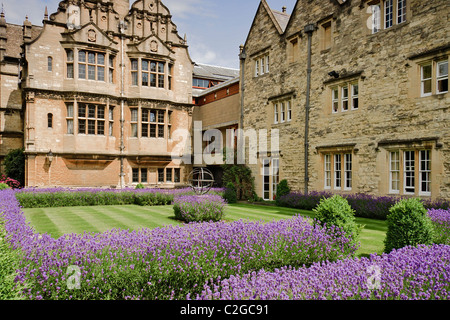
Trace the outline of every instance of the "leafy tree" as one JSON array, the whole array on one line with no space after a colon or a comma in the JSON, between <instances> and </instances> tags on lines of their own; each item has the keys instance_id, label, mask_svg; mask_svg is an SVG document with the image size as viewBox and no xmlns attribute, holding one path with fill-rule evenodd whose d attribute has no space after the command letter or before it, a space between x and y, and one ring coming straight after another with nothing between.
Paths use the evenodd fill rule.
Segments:
<instances>
[{"instance_id":1,"label":"leafy tree","mask_svg":"<svg viewBox=\"0 0 450 320\"><path fill-rule=\"evenodd\" d=\"M11 150L6 156L4 162L5 171L7 176L18 181L23 186L25 183L25 161L24 148L20 149Z\"/></svg>"},{"instance_id":2,"label":"leafy tree","mask_svg":"<svg viewBox=\"0 0 450 320\"><path fill-rule=\"evenodd\" d=\"M223 165L223 183L226 187L230 183L232 183L236 189L237 195L238 200L247 200L253 197L254 193L254 180L251 169L244 165Z\"/></svg>"},{"instance_id":3,"label":"leafy tree","mask_svg":"<svg viewBox=\"0 0 450 320\"><path fill-rule=\"evenodd\" d=\"M233 183L229 182L226 186L226 188L224 194L224 198L227 202L229 204L236 203L237 201L237 192L235 187Z\"/></svg>"}]
</instances>

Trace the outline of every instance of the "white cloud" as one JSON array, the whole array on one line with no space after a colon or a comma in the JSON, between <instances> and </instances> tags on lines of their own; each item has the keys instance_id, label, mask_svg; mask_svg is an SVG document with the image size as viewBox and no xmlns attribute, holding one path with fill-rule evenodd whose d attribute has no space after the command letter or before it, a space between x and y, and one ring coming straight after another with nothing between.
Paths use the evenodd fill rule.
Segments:
<instances>
[{"instance_id":1,"label":"white cloud","mask_svg":"<svg viewBox=\"0 0 450 320\"><path fill-rule=\"evenodd\" d=\"M164 5L169 8L170 11L173 16L181 19L192 18L192 16L199 16L208 17L212 18L216 16L213 9L214 5L213 1L201 0L163 0Z\"/></svg>"},{"instance_id":2,"label":"white cloud","mask_svg":"<svg viewBox=\"0 0 450 320\"><path fill-rule=\"evenodd\" d=\"M206 43L200 39L191 39L190 41L188 37L189 52L191 57L194 62L213 65L228 67L233 68L238 68L238 52L234 55L229 52L231 50L224 50L224 48L214 48Z\"/></svg>"},{"instance_id":3,"label":"white cloud","mask_svg":"<svg viewBox=\"0 0 450 320\"><path fill-rule=\"evenodd\" d=\"M162 0L165 6L169 9L178 28L178 33L183 37L186 32L190 54L193 60L201 63L234 67L238 64L237 52L239 48L234 48L224 47L225 42L223 37L237 36L227 34L225 29L220 29L223 11L221 0ZM47 6L49 15L57 11L60 0L1 0L4 1L4 8L7 22L21 25L25 19L26 14L34 25L42 25L42 21L44 17L45 6ZM130 6L136 1L130 0Z\"/></svg>"},{"instance_id":4,"label":"white cloud","mask_svg":"<svg viewBox=\"0 0 450 320\"><path fill-rule=\"evenodd\" d=\"M48 0L44 1L40 0L23 0L19 1L15 0L7 0L3 2L4 10L7 22L21 25L27 15L29 21L36 25L42 25L42 21L44 17L45 6L48 6L49 14L53 13L58 7L59 0Z\"/></svg>"}]
</instances>

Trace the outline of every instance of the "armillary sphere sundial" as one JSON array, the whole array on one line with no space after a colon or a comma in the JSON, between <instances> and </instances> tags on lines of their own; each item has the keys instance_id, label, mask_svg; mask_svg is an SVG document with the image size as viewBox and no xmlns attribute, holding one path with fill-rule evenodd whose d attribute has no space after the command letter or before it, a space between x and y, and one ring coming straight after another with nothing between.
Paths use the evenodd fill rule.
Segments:
<instances>
[{"instance_id":1,"label":"armillary sphere sundial","mask_svg":"<svg viewBox=\"0 0 450 320\"><path fill-rule=\"evenodd\" d=\"M215 181L212 173L210 170L200 167L202 168L195 168L190 174L188 179L191 189L198 195L202 195L206 194L210 191L213 186Z\"/></svg>"}]
</instances>

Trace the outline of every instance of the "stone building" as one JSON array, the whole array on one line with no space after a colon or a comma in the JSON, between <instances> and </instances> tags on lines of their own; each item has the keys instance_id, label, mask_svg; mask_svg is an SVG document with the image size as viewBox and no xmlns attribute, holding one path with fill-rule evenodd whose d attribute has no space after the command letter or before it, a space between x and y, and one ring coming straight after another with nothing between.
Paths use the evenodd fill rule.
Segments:
<instances>
[{"instance_id":1,"label":"stone building","mask_svg":"<svg viewBox=\"0 0 450 320\"><path fill-rule=\"evenodd\" d=\"M23 129L24 125L23 118L23 105L22 92L20 89L21 59L21 47L24 42L36 39L43 27L33 26L27 18L21 26L7 23L3 9L0 15L0 173L4 157L9 151L15 149L19 149L23 147Z\"/></svg>"},{"instance_id":2,"label":"stone building","mask_svg":"<svg viewBox=\"0 0 450 320\"><path fill-rule=\"evenodd\" d=\"M239 77L219 83L208 89L202 90L196 87L193 93L195 104L193 115L193 123L201 123L202 143L202 153L207 155L211 154L214 158L203 159L201 163L193 163L195 167L206 167L212 171L216 181L216 186L222 187L222 180L223 172L222 168L223 160L229 150L236 150L237 146L237 137L236 130L240 128L241 106L240 84ZM217 156L215 152L222 153L222 156ZM216 137L221 139L216 142Z\"/></svg>"},{"instance_id":3,"label":"stone building","mask_svg":"<svg viewBox=\"0 0 450 320\"><path fill-rule=\"evenodd\" d=\"M2 94L2 106L21 113L21 119L16 121L18 134L22 125L26 160L26 186L119 187L142 183L147 186L172 187L182 184L189 169L171 156L176 143L171 135L178 129L190 130L193 110L192 97L192 79L193 63L189 55L186 41L178 35L177 28L167 7L160 0L137 0L130 6L129 0L66 0L60 2L56 13L49 15L46 10L42 27L38 29L24 23L23 36L22 68L16 103L10 101L14 93ZM4 42L3 19L0 23L0 40ZM8 63L2 61L2 82L4 73L3 66ZM3 135L8 131L2 130Z\"/></svg>"},{"instance_id":4,"label":"stone building","mask_svg":"<svg viewBox=\"0 0 450 320\"><path fill-rule=\"evenodd\" d=\"M447 0L424 1L416 0L298 0L291 14L270 9L265 0L261 0L241 55L243 87L244 129L279 130L279 148L272 148L269 138L267 150L260 147L258 151L258 163L250 165L255 175L257 193L265 199L274 199L277 181L287 179L292 189L300 191L329 191L339 193L366 193L374 195L400 195L450 199L450 96L448 92L448 65L450 49L449 4Z\"/></svg>"}]
</instances>

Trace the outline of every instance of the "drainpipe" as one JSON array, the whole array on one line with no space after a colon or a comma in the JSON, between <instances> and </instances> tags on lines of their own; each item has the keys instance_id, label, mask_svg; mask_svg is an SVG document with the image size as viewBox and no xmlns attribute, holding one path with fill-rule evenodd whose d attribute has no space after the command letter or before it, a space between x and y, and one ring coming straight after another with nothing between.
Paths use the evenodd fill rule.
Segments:
<instances>
[{"instance_id":1,"label":"drainpipe","mask_svg":"<svg viewBox=\"0 0 450 320\"><path fill-rule=\"evenodd\" d=\"M244 120L244 103L245 81L245 61L247 56L243 44L240 47L240 52L239 56L240 60L240 68L241 72L240 76L241 98L240 96L241 101L240 112L240 119L238 143L238 159L240 154L242 158L238 160L238 164L245 164L245 153L243 152L244 144L243 134Z\"/></svg>"},{"instance_id":2,"label":"drainpipe","mask_svg":"<svg viewBox=\"0 0 450 320\"><path fill-rule=\"evenodd\" d=\"M124 148L125 150L124 141L124 84L124 74L125 70L124 59L124 33L126 28L125 25L125 21L120 21L119 26L121 37L121 90L120 97L121 95L121 100L120 131L120 188L123 189L124 187L124 175L125 177L124 168Z\"/></svg>"},{"instance_id":3,"label":"drainpipe","mask_svg":"<svg viewBox=\"0 0 450 320\"><path fill-rule=\"evenodd\" d=\"M315 30L315 24L309 24L305 26L304 31L308 36L308 41L307 74L306 102L305 111L305 139L304 143L305 155L305 170L304 189L304 193L308 195L309 191L308 185L309 183L309 158L308 160L309 154L309 124L310 102L311 80L311 75L312 71L311 66L311 56L312 38L312 34Z\"/></svg>"}]
</instances>

